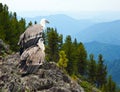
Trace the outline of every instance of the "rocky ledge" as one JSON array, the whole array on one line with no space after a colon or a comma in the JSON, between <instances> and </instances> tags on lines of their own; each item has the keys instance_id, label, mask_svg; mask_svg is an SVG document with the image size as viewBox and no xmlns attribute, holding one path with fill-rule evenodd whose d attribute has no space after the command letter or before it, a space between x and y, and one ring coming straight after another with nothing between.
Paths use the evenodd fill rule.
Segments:
<instances>
[{"instance_id":1,"label":"rocky ledge","mask_svg":"<svg viewBox=\"0 0 120 92\"><path fill-rule=\"evenodd\" d=\"M33 74L30 74L23 77L19 74L17 66L20 57L18 53L7 56L2 62L1 60L0 67L0 92L84 92L83 88L76 82L73 80L59 68L58 68L56 64L51 62L51 63L46 62L41 66L40 67L38 71Z\"/></svg>"}]
</instances>

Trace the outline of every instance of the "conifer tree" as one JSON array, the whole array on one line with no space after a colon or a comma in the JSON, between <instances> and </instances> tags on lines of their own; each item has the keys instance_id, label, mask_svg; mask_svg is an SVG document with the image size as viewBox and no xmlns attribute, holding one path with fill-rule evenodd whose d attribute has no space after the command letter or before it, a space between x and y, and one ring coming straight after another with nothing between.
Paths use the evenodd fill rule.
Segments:
<instances>
[{"instance_id":1,"label":"conifer tree","mask_svg":"<svg viewBox=\"0 0 120 92\"><path fill-rule=\"evenodd\" d=\"M112 79L112 76L109 76L107 79L107 83L106 84L102 86L102 92L118 92L120 91L117 91L116 84Z\"/></svg>"},{"instance_id":2,"label":"conifer tree","mask_svg":"<svg viewBox=\"0 0 120 92\"><path fill-rule=\"evenodd\" d=\"M2 5L0 2L0 39L4 40L5 42L9 44L11 49L15 51L19 50L18 49L17 43L19 39L20 34L25 30L25 20L23 21L19 21L17 20L17 16L16 12L13 13L8 11L8 6L6 5Z\"/></svg>"},{"instance_id":3,"label":"conifer tree","mask_svg":"<svg viewBox=\"0 0 120 92\"><path fill-rule=\"evenodd\" d=\"M90 58L88 66L88 77L89 81L93 84L95 84L96 80L96 61L94 59L94 55L92 54L90 54L89 58L90 56Z\"/></svg>"},{"instance_id":4,"label":"conifer tree","mask_svg":"<svg viewBox=\"0 0 120 92\"><path fill-rule=\"evenodd\" d=\"M111 75L110 77L109 75L107 84L108 92L116 92L116 86L115 82L113 82Z\"/></svg>"},{"instance_id":5,"label":"conifer tree","mask_svg":"<svg viewBox=\"0 0 120 92\"><path fill-rule=\"evenodd\" d=\"M103 58L101 54L100 54L98 58L97 73L96 71L97 74L96 79L97 83L97 87L100 88L102 87L102 85L106 84L107 80L106 81L107 71L107 66L105 65L104 64Z\"/></svg>"},{"instance_id":6,"label":"conifer tree","mask_svg":"<svg viewBox=\"0 0 120 92\"><path fill-rule=\"evenodd\" d=\"M74 47L75 45L75 47L77 51L78 43L76 37L73 42Z\"/></svg>"},{"instance_id":7,"label":"conifer tree","mask_svg":"<svg viewBox=\"0 0 120 92\"><path fill-rule=\"evenodd\" d=\"M28 24L28 27L32 25L33 25L32 21L31 20Z\"/></svg>"},{"instance_id":8,"label":"conifer tree","mask_svg":"<svg viewBox=\"0 0 120 92\"><path fill-rule=\"evenodd\" d=\"M77 59L78 71L81 75L85 75L87 70L87 53L85 49L83 44L81 42L78 46L77 53Z\"/></svg>"},{"instance_id":9,"label":"conifer tree","mask_svg":"<svg viewBox=\"0 0 120 92\"><path fill-rule=\"evenodd\" d=\"M61 33L58 38L59 43L58 44L59 49L58 47L59 51L62 49L63 43L63 35Z\"/></svg>"},{"instance_id":10,"label":"conifer tree","mask_svg":"<svg viewBox=\"0 0 120 92\"><path fill-rule=\"evenodd\" d=\"M9 16L8 7L7 5L2 5L0 2L0 9L1 7L0 12L1 10L0 15L0 34L1 32L0 37L6 42L8 42L6 39L7 36L5 35L9 34L7 32L10 26L9 20Z\"/></svg>"},{"instance_id":11,"label":"conifer tree","mask_svg":"<svg viewBox=\"0 0 120 92\"><path fill-rule=\"evenodd\" d=\"M77 56L78 44L76 37L73 42L73 55L74 59L73 64L73 68L74 72L73 73L74 75L78 75L78 67L77 63L78 65L77 60Z\"/></svg>"},{"instance_id":12,"label":"conifer tree","mask_svg":"<svg viewBox=\"0 0 120 92\"><path fill-rule=\"evenodd\" d=\"M3 10L3 5L4 4L0 3L0 14Z\"/></svg>"},{"instance_id":13,"label":"conifer tree","mask_svg":"<svg viewBox=\"0 0 120 92\"><path fill-rule=\"evenodd\" d=\"M60 35L58 34L56 29L51 28L47 28L47 34L46 32L47 35L45 37L46 41L45 39L46 48L46 52L47 58L48 61L52 61L57 62L59 58L59 50L60 46L59 48L60 44L60 40L59 39ZM62 41L62 38L61 39Z\"/></svg>"},{"instance_id":14,"label":"conifer tree","mask_svg":"<svg viewBox=\"0 0 120 92\"><path fill-rule=\"evenodd\" d=\"M73 48L72 39L71 41L71 37L72 36L68 35L65 40L65 43L63 45L62 50L64 50L66 54L68 61L68 63L66 69L69 74L72 75L74 71L73 68L74 62L73 64L74 60L73 51L74 49Z\"/></svg>"}]
</instances>

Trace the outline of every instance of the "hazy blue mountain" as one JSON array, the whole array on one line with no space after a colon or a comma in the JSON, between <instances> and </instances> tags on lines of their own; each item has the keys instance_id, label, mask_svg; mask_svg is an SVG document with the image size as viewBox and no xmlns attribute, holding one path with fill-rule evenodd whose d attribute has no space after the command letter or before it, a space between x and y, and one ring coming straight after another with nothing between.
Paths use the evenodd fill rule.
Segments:
<instances>
[{"instance_id":1,"label":"hazy blue mountain","mask_svg":"<svg viewBox=\"0 0 120 92\"><path fill-rule=\"evenodd\" d=\"M114 45L103 43L98 42L94 41L92 42L86 43L84 44L86 49L88 53L88 54L92 54L91 53L95 55L95 59L97 59L99 54L102 54L104 59L107 61L112 61L116 59L120 59L120 46L118 45Z\"/></svg>"},{"instance_id":2,"label":"hazy blue mountain","mask_svg":"<svg viewBox=\"0 0 120 92\"><path fill-rule=\"evenodd\" d=\"M115 60L108 63L107 64L108 71L110 75L112 75L113 80L117 83L120 88L120 59L116 60Z\"/></svg>"},{"instance_id":3,"label":"hazy blue mountain","mask_svg":"<svg viewBox=\"0 0 120 92\"><path fill-rule=\"evenodd\" d=\"M34 21L37 21L38 24L42 18L45 18L49 20L50 22L50 24L48 25L46 25L52 27L57 28L58 33L63 34L64 38L67 35L71 35L72 37L77 38L78 41L84 42L99 41L97 42L107 43L111 44L120 45L120 20L109 22L104 22L100 23L96 22L93 21L88 19L88 20L86 19L82 20L78 20L73 18L66 15L60 14L55 14L57 15L43 16L39 16L31 18L25 18L27 22L32 21L34 24Z\"/></svg>"},{"instance_id":4,"label":"hazy blue mountain","mask_svg":"<svg viewBox=\"0 0 120 92\"><path fill-rule=\"evenodd\" d=\"M99 23L87 28L86 29L81 31L77 34L76 33L76 38L80 41L84 42L99 41L100 42L113 44L120 45L120 20L116 21L110 22Z\"/></svg>"},{"instance_id":5,"label":"hazy blue mountain","mask_svg":"<svg viewBox=\"0 0 120 92\"><path fill-rule=\"evenodd\" d=\"M50 22L51 23L48 25L46 25L52 27L57 28L58 33L63 34L64 38L66 35L72 35L70 36L74 37L76 33L80 32L80 31L85 29L95 24L96 23L90 20L85 19L83 20L77 20L73 18L66 15L60 14L56 14L58 15L43 16L39 16L31 18L26 18L28 17L25 18L27 23L29 23L31 21L34 23L36 20L38 24L39 22L40 24L40 20L43 18L45 18L49 20Z\"/></svg>"},{"instance_id":6,"label":"hazy blue mountain","mask_svg":"<svg viewBox=\"0 0 120 92\"><path fill-rule=\"evenodd\" d=\"M98 59L98 55L101 54L103 55L103 58L106 64L107 64L108 73L110 76L111 74L113 79L120 87L120 78L119 80L120 76L120 71L119 73L120 69L120 46L118 45L114 45L103 43L92 41L94 42L84 43L84 45L88 53L88 54L92 54L90 53L94 54L96 61Z\"/></svg>"}]
</instances>

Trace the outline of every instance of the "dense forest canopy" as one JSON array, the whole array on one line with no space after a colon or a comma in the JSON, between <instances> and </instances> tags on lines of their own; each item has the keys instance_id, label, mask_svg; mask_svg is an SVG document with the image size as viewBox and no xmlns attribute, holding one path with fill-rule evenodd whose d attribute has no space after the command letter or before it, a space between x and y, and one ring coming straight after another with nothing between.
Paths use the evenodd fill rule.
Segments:
<instances>
[{"instance_id":1,"label":"dense forest canopy","mask_svg":"<svg viewBox=\"0 0 120 92\"><path fill-rule=\"evenodd\" d=\"M20 20L17 19L17 15L15 11L14 13L8 11L8 6L6 5L2 5L2 3L0 3L0 38L6 42L8 44L9 44L12 50L17 51L18 49L17 43L19 39L20 34L24 32L26 27L25 19L21 18Z\"/></svg>"}]
</instances>

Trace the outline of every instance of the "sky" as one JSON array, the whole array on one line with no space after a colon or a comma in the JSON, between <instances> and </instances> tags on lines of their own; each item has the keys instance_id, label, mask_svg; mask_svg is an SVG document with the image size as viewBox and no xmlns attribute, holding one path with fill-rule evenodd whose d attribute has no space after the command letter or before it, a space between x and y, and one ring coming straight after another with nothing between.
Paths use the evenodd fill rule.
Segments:
<instances>
[{"instance_id":1,"label":"sky","mask_svg":"<svg viewBox=\"0 0 120 92\"><path fill-rule=\"evenodd\" d=\"M33 17L39 15L47 15L59 13L67 14L71 16L77 17L78 16L82 13L84 14L81 16L85 16L85 14L93 12L98 12L95 14L99 14L101 12L105 13L108 12L120 12L120 0L0 0L3 4L7 4L9 8L9 10L13 12L18 12L16 13L20 16L26 16Z\"/></svg>"}]
</instances>

